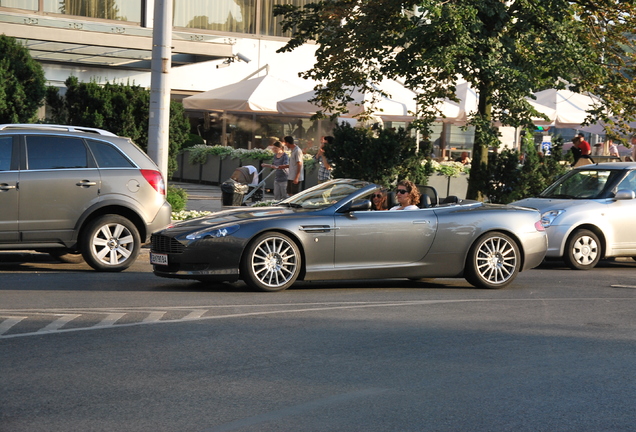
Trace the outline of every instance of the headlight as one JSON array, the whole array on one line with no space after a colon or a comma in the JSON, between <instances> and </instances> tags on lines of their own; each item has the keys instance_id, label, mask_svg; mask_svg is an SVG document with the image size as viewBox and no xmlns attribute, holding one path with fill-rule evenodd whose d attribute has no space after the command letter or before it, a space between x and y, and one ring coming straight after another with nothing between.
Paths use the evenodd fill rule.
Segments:
<instances>
[{"instance_id":1,"label":"headlight","mask_svg":"<svg viewBox=\"0 0 636 432\"><path fill-rule=\"evenodd\" d=\"M561 214L565 212L565 210L553 210L545 212L541 216L541 223L544 227L548 227L552 225L555 219Z\"/></svg>"},{"instance_id":2,"label":"headlight","mask_svg":"<svg viewBox=\"0 0 636 432\"><path fill-rule=\"evenodd\" d=\"M224 237L228 236L238 231L241 225L236 224L225 227L219 228L212 228L206 229L189 234L186 237L186 239L191 240L195 240L204 238L209 237L217 238Z\"/></svg>"}]
</instances>

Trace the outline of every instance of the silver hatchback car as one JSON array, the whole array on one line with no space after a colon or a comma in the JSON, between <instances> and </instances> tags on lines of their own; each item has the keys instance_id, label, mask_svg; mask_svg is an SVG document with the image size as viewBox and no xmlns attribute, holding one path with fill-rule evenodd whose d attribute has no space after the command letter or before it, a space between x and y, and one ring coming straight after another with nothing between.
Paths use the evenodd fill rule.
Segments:
<instances>
[{"instance_id":1,"label":"silver hatchback car","mask_svg":"<svg viewBox=\"0 0 636 432\"><path fill-rule=\"evenodd\" d=\"M584 270L594 268L602 258L619 257L636 257L636 163L620 162L585 165L572 169L541 193L538 197L524 199L511 204L538 209L542 215L542 223L548 235L548 250L545 258L561 258L570 268Z\"/></svg>"},{"instance_id":2,"label":"silver hatchback car","mask_svg":"<svg viewBox=\"0 0 636 432\"><path fill-rule=\"evenodd\" d=\"M119 137L107 131L91 128L55 125L14 124L0 126L0 233L0 250L35 250L48 252L63 261L77 262L83 259L93 268L100 271L120 271L129 267L135 260L142 244L148 241L152 232L170 224L171 208L166 199L165 181L155 163L129 139Z\"/></svg>"}]
</instances>

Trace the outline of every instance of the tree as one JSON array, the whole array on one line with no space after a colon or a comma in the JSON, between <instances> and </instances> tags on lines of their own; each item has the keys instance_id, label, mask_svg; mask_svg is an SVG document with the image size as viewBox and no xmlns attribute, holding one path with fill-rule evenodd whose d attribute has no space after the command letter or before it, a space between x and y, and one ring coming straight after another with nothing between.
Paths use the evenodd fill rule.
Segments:
<instances>
[{"instance_id":1,"label":"tree","mask_svg":"<svg viewBox=\"0 0 636 432\"><path fill-rule=\"evenodd\" d=\"M610 121L618 113L625 123L636 119L636 86L631 79L634 74L634 41L626 34L636 28L636 7L632 2L612 0L567 1L561 0L324 0L300 8L292 5L277 6L275 13L284 15L283 28L292 32L292 38L280 51L289 51L312 39L317 43L316 65L301 75L327 84L317 86L316 102L323 108L319 114L343 112L352 88L357 87L372 92L381 80L386 77L402 80L407 87L417 92L418 120L415 125L426 132L437 115L436 101L446 98L456 101L455 84L460 79L468 81L480 94L478 111L469 121L476 129L468 198L485 199L483 186L488 180L488 148L499 146L499 135L494 125L530 126L532 117L540 116L525 99L541 89L569 87L573 91L590 91L603 99L604 105L590 114Z\"/></svg>"},{"instance_id":2,"label":"tree","mask_svg":"<svg viewBox=\"0 0 636 432\"><path fill-rule=\"evenodd\" d=\"M52 120L57 123L100 128L108 130L121 136L129 137L147 152L148 142L149 108L150 92L140 86L108 83L100 85L95 82L82 83L75 77L69 77L65 82L67 89L64 96L60 96L57 87L48 87L46 100L52 111ZM177 168L176 156L179 152L183 143L187 140L190 127L182 105L171 100L170 110L169 153L168 171L170 176Z\"/></svg>"},{"instance_id":3,"label":"tree","mask_svg":"<svg viewBox=\"0 0 636 432\"><path fill-rule=\"evenodd\" d=\"M46 91L45 78L42 66L32 58L27 48L19 43L13 38L0 34L0 123L27 123L35 121L38 108L42 106Z\"/></svg>"},{"instance_id":4,"label":"tree","mask_svg":"<svg viewBox=\"0 0 636 432\"><path fill-rule=\"evenodd\" d=\"M425 181L422 165L425 154L416 152L416 145L414 140L405 129L401 128L395 131L388 129L379 129L376 134L373 130L365 128L354 128L344 122L334 128L334 142L325 148L326 157L334 164L334 178L355 178L380 184L387 187L393 184L398 180L408 179L416 183L421 183Z\"/></svg>"}]
</instances>

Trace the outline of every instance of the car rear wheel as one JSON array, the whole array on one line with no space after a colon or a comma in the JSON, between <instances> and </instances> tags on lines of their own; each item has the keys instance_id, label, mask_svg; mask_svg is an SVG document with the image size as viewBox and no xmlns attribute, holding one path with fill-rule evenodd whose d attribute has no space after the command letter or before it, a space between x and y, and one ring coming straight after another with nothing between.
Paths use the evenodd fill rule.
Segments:
<instances>
[{"instance_id":1,"label":"car rear wheel","mask_svg":"<svg viewBox=\"0 0 636 432\"><path fill-rule=\"evenodd\" d=\"M469 252L465 273L466 280L473 285L479 288L497 289L505 287L515 279L519 271L521 262L519 249L515 241L507 235L497 232L491 232L483 235L473 244Z\"/></svg>"},{"instance_id":2,"label":"car rear wheel","mask_svg":"<svg viewBox=\"0 0 636 432\"><path fill-rule=\"evenodd\" d=\"M300 273L301 267L301 256L297 244L286 235L278 233L264 233L251 242L244 257L241 268L242 277L246 284L253 289L272 292L284 290L292 286Z\"/></svg>"},{"instance_id":3,"label":"car rear wheel","mask_svg":"<svg viewBox=\"0 0 636 432\"><path fill-rule=\"evenodd\" d=\"M581 229L575 231L570 237L567 242L564 257L564 261L566 265L573 269L584 270L588 270L594 268L601 258L601 251L600 242L597 236L592 231Z\"/></svg>"},{"instance_id":4,"label":"car rear wheel","mask_svg":"<svg viewBox=\"0 0 636 432\"><path fill-rule=\"evenodd\" d=\"M134 263L138 255L141 243L139 232L136 227L130 220L118 215L104 215L94 220L87 226L82 235L81 244L82 254L86 262L95 270L115 272L124 270Z\"/></svg>"}]
</instances>

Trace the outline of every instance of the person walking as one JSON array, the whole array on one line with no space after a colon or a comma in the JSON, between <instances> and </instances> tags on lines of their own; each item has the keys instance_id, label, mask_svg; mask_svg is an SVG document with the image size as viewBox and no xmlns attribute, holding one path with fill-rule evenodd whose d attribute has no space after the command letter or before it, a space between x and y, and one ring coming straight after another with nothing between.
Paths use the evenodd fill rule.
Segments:
<instances>
[{"instance_id":1,"label":"person walking","mask_svg":"<svg viewBox=\"0 0 636 432\"><path fill-rule=\"evenodd\" d=\"M283 140L286 147L290 150L289 163L288 165L281 165L281 169L288 168L287 194L290 196L300 192L303 179L304 181L303 158L303 154L299 146L295 145L293 136L285 136Z\"/></svg>"},{"instance_id":2,"label":"person walking","mask_svg":"<svg viewBox=\"0 0 636 432\"><path fill-rule=\"evenodd\" d=\"M325 155L324 149L325 145L330 145L333 143L334 137L330 136L322 136L320 146L318 151L314 157L319 163L318 178L318 183L322 183L332 179L332 166L329 161Z\"/></svg>"},{"instance_id":3,"label":"person walking","mask_svg":"<svg viewBox=\"0 0 636 432\"><path fill-rule=\"evenodd\" d=\"M274 200L282 200L286 198L287 194L288 168L280 168L284 165L289 166L289 156L286 154L280 141L275 141L272 145L274 156L273 160L271 164L262 164L262 167L267 167L276 170L274 181Z\"/></svg>"}]
</instances>

